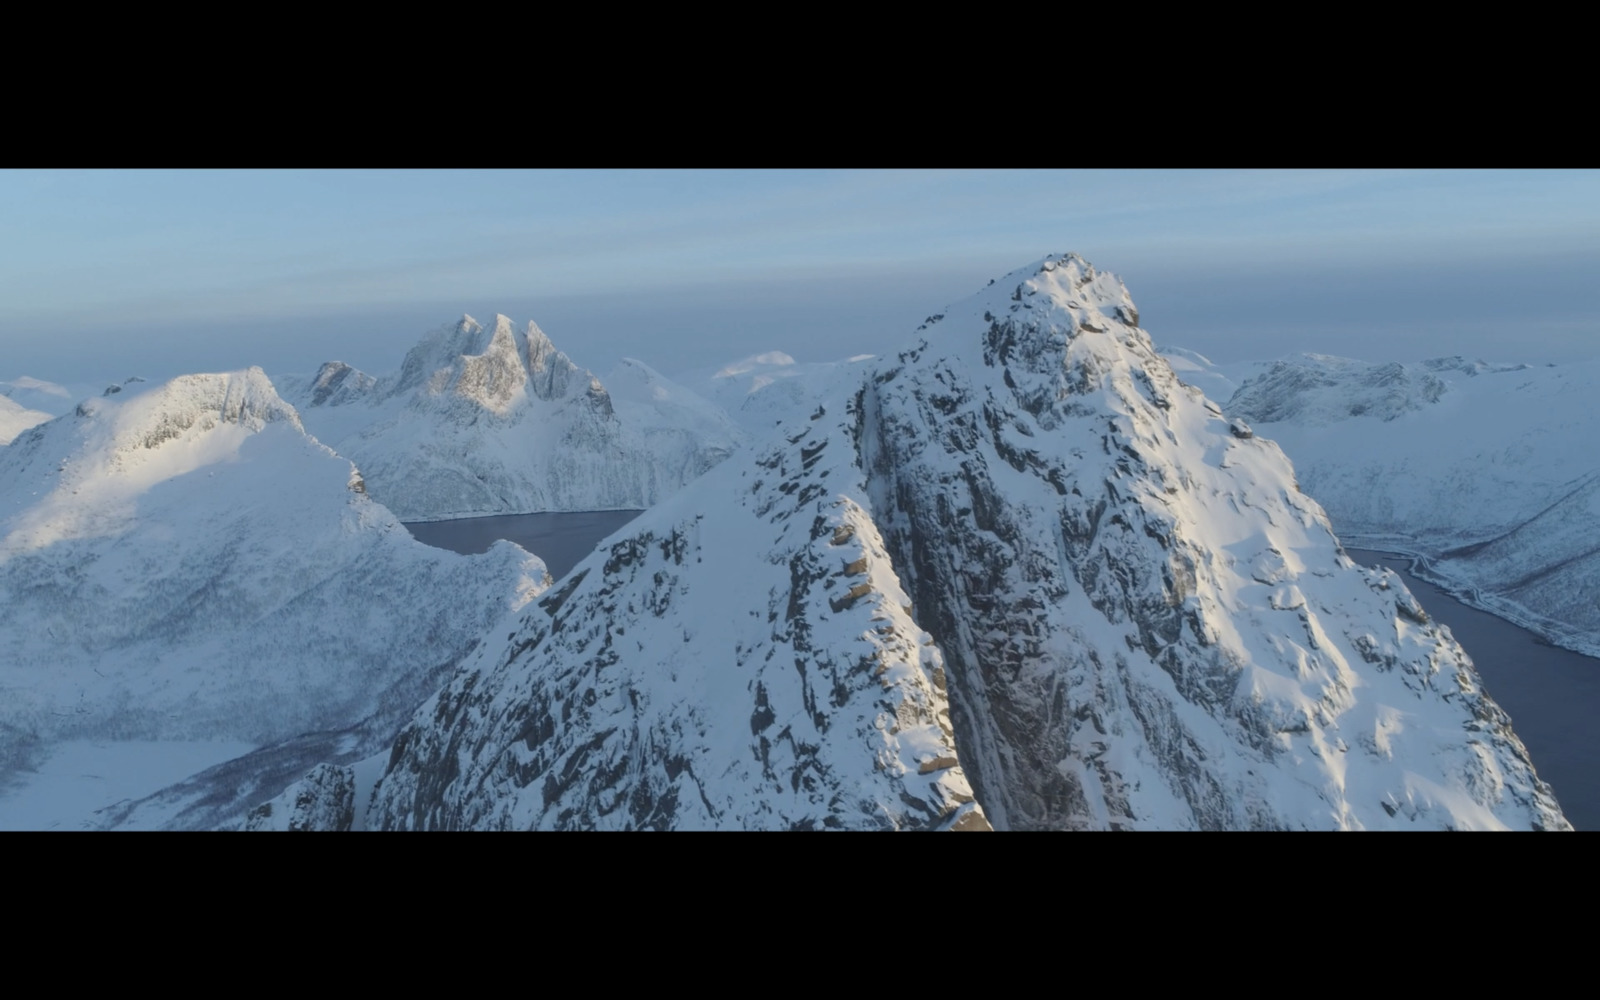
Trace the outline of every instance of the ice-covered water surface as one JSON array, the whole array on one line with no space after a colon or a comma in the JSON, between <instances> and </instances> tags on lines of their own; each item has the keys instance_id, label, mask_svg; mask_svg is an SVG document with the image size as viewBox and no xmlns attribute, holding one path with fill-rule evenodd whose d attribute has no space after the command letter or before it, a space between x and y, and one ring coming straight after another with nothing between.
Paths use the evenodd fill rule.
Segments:
<instances>
[{"instance_id":1,"label":"ice-covered water surface","mask_svg":"<svg viewBox=\"0 0 1600 1000\"><path fill-rule=\"evenodd\" d=\"M1448 626L1473 660L1489 694L1510 714L1516 731L1529 752L1541 778L1550 783L1566 816L1578 830L1600 830L1600 756L1590 732L1593 715L1600 702L1600 660L1550 645L1531 632L1494 615L1463 604L1444 591L1410 574L1410 559L1372 550L1346 549L1360 563L1384 566L1397 572L1434 618Z\"/></svg>"}]
</instances>

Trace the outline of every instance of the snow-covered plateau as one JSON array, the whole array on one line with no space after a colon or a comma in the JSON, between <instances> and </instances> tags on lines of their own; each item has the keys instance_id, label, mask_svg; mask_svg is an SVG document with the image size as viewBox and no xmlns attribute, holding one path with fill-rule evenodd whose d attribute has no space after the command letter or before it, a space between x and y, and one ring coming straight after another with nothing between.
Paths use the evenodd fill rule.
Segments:
<instances>
[{"instance_id":1,"label":"snow-covered plateau","mask_svg":"<svg viewBox=\"0 0 1600 1000\"><path fill-rule=\"evenodd\" d=\"M487 634L444 687L416 712L387 752L355 764L325 763L250 816L259 829L1571 829L1465 652L1390 572L1353 563L1279 447L1184 383L1155 351L1120 280L1068 254L1014 272L924 324L904 351L821 377L827 391L776 418L772 432L627 525L555 587ZM408 364L399 383L431 385L430 364ZM516 378L499 384L485 399L515 398ZM515 359L507 326L493 355Z\"/></svg>"},{"instance_id":2,"label":"snow-covered plateau","mask_svg":"<svg viewBox=\"0 0 1600 1000\"><path fill-rule=\"evenodd\" d=\"M1180 376L1222 401L1224 410L1275 439L1293 460L1303 488L1322 503L1342 537L1351 545L1401 552L1416 558L1416 572L1472 604L1522 625L1558 645L1600 657L1600 467L1592 444L1600 435L1600 361L1541 367L1487 363L1453 356L1411 364L1376 364L1310 353L1273 361L1218 366L1191 351L1165 351Z\"/></svg>"},{"instance_id":3,"label":"snow-covered plateau","mask_svg":"<svg viewBox=\"0 0 1600 1000\"><path fill-rule=\"evenodd\" d=\"M75 760L116 740L126 744L269 745L310 733L351 731L343 750L359 754L362 740L382 746L493 624L540 594L549 582L542 561L508 542L469 558L416 543L393 514L367 496L357 469L306 434L297 415L259 369L182 377L163 384L131 382L21 433L0 457L0 827L26 805L6 792L71 746ZM153 760L193 760L179 751L139 750Z\"/></svg>"},{"instance_id":4,"label":"snow-covered plateau","mask_svg":"<svg viewBox=\"0 0 1600 1000\"><path fill-rule=\"evenodd\" d=\"M518 332L507 317L498 315L490 329L468 317L427 334L407 355L398 373L376 378L340 362L327 362L314 376L279 376L285 398L297 406L311 434L358 464L373 496L406 521L428 521L489 514L648 508L731 454L745 437L721 409L636 361L626 361L603 382L562 354L533 322Z\"/></svg>"}]
</instances>

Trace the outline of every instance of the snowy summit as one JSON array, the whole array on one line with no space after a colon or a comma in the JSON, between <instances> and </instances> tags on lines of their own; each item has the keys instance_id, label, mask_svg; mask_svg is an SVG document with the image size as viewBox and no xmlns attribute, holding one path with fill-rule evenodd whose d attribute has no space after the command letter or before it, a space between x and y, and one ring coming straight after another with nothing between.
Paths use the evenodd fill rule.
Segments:
<instances>
[{"instance_id":1,"label":"snowy summit","mask_svg":"<svg viewBox=\"0 0 1600 1000\"><path fill-rule=\"evenodd\" d=\"M626 363L617 376L626 384L618 394L569 360L532 321L519 332L503 314L488 329L469 317L429 333L408 353L398 373L375 378L340 362L327 362L314 377L282 376L286 396L299 407L310 432L361 467L372 495L405 520L434 520L499 513L646 508L728 456L744 440L740 430L716 409L637 362Z\"/></svg>"}]
</instances>

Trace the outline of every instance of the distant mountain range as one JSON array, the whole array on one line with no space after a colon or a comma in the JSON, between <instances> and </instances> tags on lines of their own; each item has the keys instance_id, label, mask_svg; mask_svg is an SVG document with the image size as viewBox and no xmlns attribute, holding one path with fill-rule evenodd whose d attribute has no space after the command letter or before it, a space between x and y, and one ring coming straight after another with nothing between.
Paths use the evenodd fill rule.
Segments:
<instances>
[{"instance_id":1,"label":"distant mountain range","mask_svg":"<svg viewBox=\"0 0 1600 1000\"><path fill-rule=\"evenodd\" d=\"M605 383L572 362L532 322L519 332L506 316L497 316L491 329L469 318L426 335L407 355L398 374L375 378L339 362L328 362L313 376L279 376L284 396L298 407L311 433L359 466L373 496L405 520L433 520L498 513L647 508L728 456L744 441L741 430L719 409L636 361L625 362Z\"/></svg>"}]
</instances>

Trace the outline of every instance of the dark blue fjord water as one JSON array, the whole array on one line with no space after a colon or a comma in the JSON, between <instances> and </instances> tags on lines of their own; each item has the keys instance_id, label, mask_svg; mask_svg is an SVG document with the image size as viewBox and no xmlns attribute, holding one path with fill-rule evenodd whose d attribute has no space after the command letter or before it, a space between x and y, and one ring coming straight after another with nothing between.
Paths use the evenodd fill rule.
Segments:
<instances>
[{"instance_id":1,"label":"dark blue fjord water","mask_svg":"<svg viewBox=\"0 0 1600 1000\"><path fill-rule=\"evenodd\" d=\"M1514 730L1525 745L1540 777L1550 784L1566 816L1578 830L1600 830L1600 743L1593 723L1600 710L1600 660L1550 645L1535 634L1491 614L1462 604L1443 590L1411 575L1408 558L1370 550L1346 549L1352 558L1367 565L1381 565L1397 572L1430 615L1447 626L1475 663L1487 692L1511 717Z\"/></svg>"},{"instance_id":2,"label":"dark blue fjord water","mask_svg":"<svg viewBox=\"0 0 1600 1000\"><path fill-rule=\"evenodd\" d=\"M499 515L431 522L405 523L413 536L426 544L464 554L484 553L498 539L510 540L543 559L552 577L559 580L594 549L597 543L638 516L642 511L633 510Z\"/></svg>"}]
</instances>

